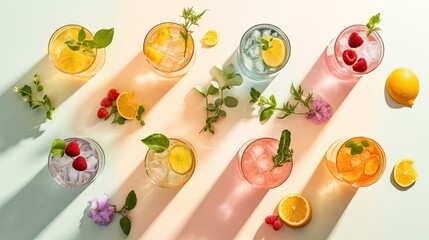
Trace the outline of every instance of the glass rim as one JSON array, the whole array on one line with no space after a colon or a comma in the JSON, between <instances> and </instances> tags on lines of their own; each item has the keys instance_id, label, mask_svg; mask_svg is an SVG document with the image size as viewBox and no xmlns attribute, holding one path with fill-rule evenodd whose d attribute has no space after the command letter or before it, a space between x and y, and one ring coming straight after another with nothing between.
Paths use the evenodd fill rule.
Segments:
<instances>
[{"instance_id":1,"label":"glass rim","mask_svg":"<svg viewBox=\"0 0 429 240\"><path fill-rule=\"evenodd\" d=\"M98 55L99 55L98 51L104 51L105 53L105 48L96 48L95 55L95 57L91 64L86 68L80 71L72 73L64 71L58 67L57 66L52 59L50 54L49 53L50 52L49 50L51 43L54 39L54 35L55 37L61 30L73 27L77 27L82 28L90 33L92 37L94 37L93 33L88 29L85 27L78 24L67 24L62 26L56 30L54 32L51 36L48 42L48 52L48 56L51 62L55 67L56 69L65 74L74 75L76 75L82 73L91 68L96 61L95 61Z\"/></svg>"},{"instance_id":2,"label":"glass rim","mask_svg":"<svg viewBox=\"0 0 429 240\"><path fill-rule=\"evenodd\" d=\"M173 25L183 30L185 30L185 29L181 24L167 21L168 22L163 22L156 25L151 28L147 33L144 39L143 44L143 54L146 59L152 67L153 67L158 71L160 71L169 74L173 74L177 72L181 71L189 65L191 61L195 56L195 42L193 36L192 38L192 34L188 34L188 35L192 40L192 53L191 53L189 58L183 66L183 67L173 71L167 71L159 69L158 67L152 64L150 58L149 60L145 53L146 45L147 40L152 32L163 25Z\"/></svg>"},{"instance_id":3,"label":"glass rim","mask_svg":"<svg viewBox=\"0 0 429 240\"><path fill-rule=\"evenodd\" d=\"M360 72L350 71L349 68L348 68L344 70L353 75L357 76L361 76L365 74L367 74L375 70L381 63L384 57L384 49L385 49L383 40L378 32L372 32L372 33L380 44L381 48L381 52L380 59L376 61L376 64L372 65L370 69L369 67L368 70L364 72ZM343 67L341 63L336 56L339 56L336 47L338 43L339 45L339 37L344 34L343 33L352 28L363 28L368 29L366 25L362 24L355 24L347 27L342 30L335 39L334 50L335 61L339 64L339 66Z\"/></svg>"}]
</instances>

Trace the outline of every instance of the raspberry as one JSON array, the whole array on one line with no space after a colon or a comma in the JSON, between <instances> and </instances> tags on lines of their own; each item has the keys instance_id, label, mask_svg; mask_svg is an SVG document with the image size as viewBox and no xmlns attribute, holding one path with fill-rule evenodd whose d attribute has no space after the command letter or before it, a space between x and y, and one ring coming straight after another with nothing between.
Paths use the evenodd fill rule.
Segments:
<instances>
[{"instance_id":1,"label":"raspberry","mask_svg":"<svg viewBox=\"0 0 429 240\"><path fill-rule=\"evenodd\" d=\"M112 105L112 101L108 98L106 97L105 99L104 97L100 103L100 105L106 108L111 107Z\"/></svg>"},{"instance_id":2,"label":"raspberry","mask_svg":"<svg viewBox=\"0 0 429 240\"><path fill-rule=\"evenodd\" d=\"M87 163L85 158L81 156L78 157L73 161L72 166L75 170L79 171L83 171L87 169Z\"/></svg>"},{"instance_id":3,"label":"raspberry","mask_svg":"<svg viewBox=\"0 0 429 240\"><path fill-rule=\"evenodd\" d=\"M282 224L281 220L277 219L273 224L273 229L276 231L280 230L281 226L282 228Z\"/></svg>"},{"instance_id":4,"label":"raspberry","mask_svg":"<svg viewBox=\"0 0 429 240\"><path fill-rule=\"evenodd\" d=\"M357 55L355 51L351 49L348 49L344 51L342 55L343 61L346 62L344 63L348 65L352 65L356 62L357 58Z\"/></svg>"},{"instance_id":5,"label":"raspberry","mask_svg":"<svg viewBox=\"0 0 429 240\"><path fill-rule=\"evenodd\" d=\"M356 48L362 45L363 44L363 40L359 35L357 32L353 32L350 36L348 40L348 45L352 48Z\"/></svg>"},{"instance_id":6,"label":"raspberry","mask_svg":"<svg viewBox=\"0 0 429 240\"><path fill-rule=\"evenodd\" d=\"M366 58L359 58L357 61L357 63L353 65L353 70L357 72L365 72L367 69L367 63L365 59Z\"/></svg>"},{"instance_id":7,"label":"raspberry","mask_svg":"<svg viewBox=\"0 0 429 240\"><path fill-rule=\"evenodd\" d=\"M65 154L70 157L75 157L79 155L80 153L80 149L77 143L73 141L74 142L70 142L67 146L65 150Z\"/></svg>"},{"instance_id":8,"label":"raspberry","mask_svg":"<svg viewBox=\"0 0 429 240\"><path fill-rule=\"evenodd\" d=\"M116 89L110 89L107 94L107 98L112 101L116 100L118 98L119 94Z\"/></svg>"},{"instance_id":9,"label":"raspberry","mask_svg":"<svg viewBox=\"0 0 429 240\"><path fill-rule=\"evenodd\" d=\"M101 119L106 118L108 115L109 114L107 110L105 109L107 108L102 107L100 108L99 109L97 113L97 117Z\"/></svg>"},{"instance_id":10,"label":"raspberry","mask_svg":"<svg viewBox=\"0 0 429 240\"><path fill-rule=\"evenodd\" d=\"M265 223L268 224L272 224L277 220L277 216L273 215L270 215L265 218Z\"/></svg>"}]
</instances>

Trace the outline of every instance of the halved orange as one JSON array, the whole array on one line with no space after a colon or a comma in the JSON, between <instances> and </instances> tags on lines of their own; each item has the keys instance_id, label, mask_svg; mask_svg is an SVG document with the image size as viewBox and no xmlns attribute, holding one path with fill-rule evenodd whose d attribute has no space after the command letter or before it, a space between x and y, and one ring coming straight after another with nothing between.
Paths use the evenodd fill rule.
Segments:
<instances>
[{"instance_id":1,"label":"halved orange","mask_svg":"<svg viewBox=\"0 0 429 240\"><path fill-rule=\"evenodd\" d=\"M122 92L118 97L116 101L118 112L123 118L128 119L133 119L135 116L138 109L138 105L137 103L133 101L134 92Z\"/></svg>"},{"instance_id":2,"label":"halved orange","mask_svg":"<svg viewBox=\"0 0 429 240\"><path fill-rule=\"evenodd\" d=\"M218 43L219 39L219 35L217 31L215 30L210 30L206 32L202 39L205 45L210 47L216 45Z\"/></svg>"},{"instance_id":3,"label":"halved orange","mask_svg":"<svg viewBox=\"0 0 429 240\"><path fill-rule=\"evenodd\" d=\"M293 193L287 195L281 199L278 205L278 212L279 216L285 223L287 225L293 228L299 228L304 226L309 223L312 217L312 208L308 200L304 196L300 194Z\"/></svg>"},{"instance_id":4,"label":"halved orange","mask_svg":"<svg viewBox=\"0 0 429 240\"><path fill-rule=\"evenodd\" d=\"M402 160L395 164L394 169L394 179L396 183L400 186L405 188L410 186L416 181L418 177L418 172L414 169L413 165L415 162L414 160L407 158Z\"/></svg>"}]
</instances>

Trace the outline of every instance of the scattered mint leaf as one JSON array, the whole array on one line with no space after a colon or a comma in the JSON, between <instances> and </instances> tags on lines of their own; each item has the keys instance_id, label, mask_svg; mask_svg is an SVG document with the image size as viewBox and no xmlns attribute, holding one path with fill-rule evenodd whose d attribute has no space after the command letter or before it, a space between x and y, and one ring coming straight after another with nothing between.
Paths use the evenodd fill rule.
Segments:
<instances>
[{"instance_id":1,"label":"scattered mint leaf","mask_svg":"<svg viewBox=\"0 0 429 240\"><path fill-rule=\"evenodd\" d=\"M377 13L371 17L369 21L366 25L368 29L367 33L366 35L368 36L373 32L381 31L381 28L377 27L376 25L381 22L380 15L380 13Z\"/></svg>"},{"instance_id":2,"label":"scattered mint leaf","mask_svg":"<svg viewBox=\"0 0 429 240\"><path fill-rule=\"evenodd\" d=\"M292 161L293 155L293 149L290 148L291 138L291 134L289 130L286 129L282 131L282 132L277 152L277 155L273 156L272 160L274 164L272 169L271 170L271 171L278 167L282 167L285 163Z\"/></svg>"},{"instance_id":3,"label":"scattered mint leaf","mask_svg":"<svg viewBox=\"0 0 429 240\"><path fill-rule=\"evenodd\" d=\"M226 98L225 96L224 103L225 101L225 106L230 107L228 108L233 108L237 106L238 105L238 101L235 97L227 96Z\"/></svg>"},{"instance_id":4,"label":"scattered mint leaf","mask_svg":"<svg viewBox=\"0 0 429 240\"><path fill-rule=\"evenodd\" d=\"M274 109L273 107L269 107L262 110L262 111L259 118L259 121L262 122L269 119L274 113Z\"/></svg>"},{"instance_id":5,"label":"scattered mint leaf","mask_svg":"<svg viewBox=\"0 0 429 240\"><path fill-rule=\"evenodd\" d=\"M137 198L135 193L133 189L127 196L125 204L126 207L125 208L126 210L130 210L134 208L136 206L137 202Z\"/></svg>"},{"instance_id":6,"label":"scattered mint leaf","mask_svg":"<svg viewBox=\"0 0 429 240\"><path fill-rule=\"evenodd\" d=\"M123 216L120 220L119 223L124 234L128 236L130 232L131 228L131 221L127 216Z\"/></svg>"},{"instance_id":7,"label":"scattered mint leaf","mask_svg":"<svg viewBox=\"0 0 429 240\"><path fill-rule=\"evenodd\" d=\"M157 153L160 153L164 151L169 148L170 143L168 139L165 135L161 134L153 134L141 140L144 144Z\"/></svg>"},{"instance_id":8,"label":"scattered mint leaf","mask_svg":"<svg viewBox=\"0 0 429 240\"><path fill-rule=\"evenodd\" d=\"M98 48L104 48L110 45L113 39L114 33L114 28L110 28L112 29L102 29L96 32L96 33L94 36L95 47Z\"/></svg>"},{"instance_id":9,"label":"scattered mint leaf","mask_svg":"<svg viewBox=\"0 0 429 240\"><path fill-rule=\"evenodd\" d=\"M52 144L51 147L51 152L54 157L62 157L64 156L64 152L66 148L66 144L64 140L60 139L55 139Z\"/></svg>"}]
</instances>

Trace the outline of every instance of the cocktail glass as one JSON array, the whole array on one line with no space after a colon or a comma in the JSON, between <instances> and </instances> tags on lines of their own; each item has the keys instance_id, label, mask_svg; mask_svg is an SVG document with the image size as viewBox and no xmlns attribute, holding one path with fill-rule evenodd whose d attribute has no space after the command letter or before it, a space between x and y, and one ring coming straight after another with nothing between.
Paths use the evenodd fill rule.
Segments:
<instances>
[{"instance_id":1,"label":"cocktail glass","mask_svg":"<svg viewBox=\"0 0 429 240\"><path fill-rule=\"evenodd\" d=\"M291 47L290 42L286 34L279 28L270 24L258 24L247 30L242 37L238 48L237 61L238 69L248 77L254 80L264 80L272 78L277 75L280 70L286 65L290 57L291 51ZM278 38L283 42L284 58L280 62L279 66L272 67L267 65L262 58L262 45L259 37L268 40L272 38Z\"/></svg>"},{"instance_id":2,"label":"cocktail glass","mask_svg":"<svg viewBox=\"0 0 429 240\"><path fill-rule=\"evenodd\" d=\"M105 49L103 48L99 49L95 48L93 50L93 54L88 51L85 51L83 47L76 51L71 50L65 42L73 40L78 41L78 34L82 26L71 24L63 26L54 32L49 41L48 46L48 55L55 68L64 73L72 76L82 78L91 77L95 75L100 71L104 64L106 56ZM86 34L85 40L93 40L93 36L91 32L85 28L83 28Z\"/></svg>"},{"instance_id":3,"label":"cocktail glass","mask_svg":"<svg viewBox=\"0 0 429 240\"><path fill-rule=\"evenodd\" d=\"M143 52L147 61L154 69L160 75L167 77L177 77L186 74L191 68L195 59L195 54L194 41L190 33L188 35L188 39L186 44L182 34L187 31L179 24L171 22L164 22L166 23L161 23L152 28L146 35L143 45Z\"/></svg>"},{"instance_id":4,"label":"cocktail glass","mask_svg":"<svg viewBox=\"0 0 429 240\"><path fill-rule=\"evenodd\" d=\"M68 188L75 188L86 185L93 181L101 172L104 167L105 162L105 158L104 153L101 147L98 143L91 139L87 138L80 138L74 137L72 138L68 138L64 140L67 145L71 142L76 142L80 149L80 156L82 156L86 159L87 163L87 169L83 171L78 171L73 168L72 165L74 159L66 155L62 157L54 157L50 152L48 159L48 167L55 181L61 185Z\"/></svg>"},{"instance_id":5,"label":"cocktail glass","mask_svg":"<svg viewBox=\"0 0 429 240\"><path fill-rule=\"evenodd\" d=\"M384 45L381 36L376 32L372 32L368 37L366 34L368 30L367 25L353 25L346 28L338 35L336 39L332 40L326 49L326 62L331 72L336 76L342 79L347 79L347 80L359 78L365 74L369 73L376 69L382 61L384 54ZM343 59L343 52L348 49L351 49L355 51L357 55L357 60L360 58L364 58L367 63L367 67L366 71L360 72L354 70L352 65L347 65ZM351 48L348 43L348 39L353 32L356 32L363 40L363 44L356 48Z\"/></svg>"},{"instance_id":6,"label":"cocktail glass","mask_svg":"<svg viewBox=\"0 0 429 240\"><path fill-rule=\"evenodd\" d=\"M291 173L293 165L292 161L286 163L281 167L273 168L274 164L272 159L277 153L279 142L279 140L272 138L261 138L249 141L242 146L239 151L239 169L244 179L251 184L258 187L263 188L271 189L279 186L287 180Z\"/></svg>"},{"instance_id":7,"label":"cocktail glass","mask_svg":"<svg viewBox=\"0 0 429 240\"><path fill-rule=\"evenodd\" d=\"M152 182L161 187L168 188L173 188L182 186L190 179L193 174L195 168L195 164L196 160L195 151L191 144L181 139L169 138L170 146L164 151L160 153L157 153L151 149L148 150L145 157L145 162L144 162L147 175L148 175ZM190 158L191 163L188 171L179 173L172 169L170 162L170 154L173 148L180 147Z\"/></svg>"},{"instance_id":8,"label":"cocktail glass","mask_svg":"<svg viewBox=\"0 0 429 240\"><path fill-rule=\"evenodd\" d=\"M356 187L363 187L368 186L378 181L384 172L386 164L385 154L382 148L375 140L364 137L356 137L352 138L346 138L338 140L330 146L325 155L324 160L329 171L336 180L343 182Z\"/></svg>"}]
</instances>

